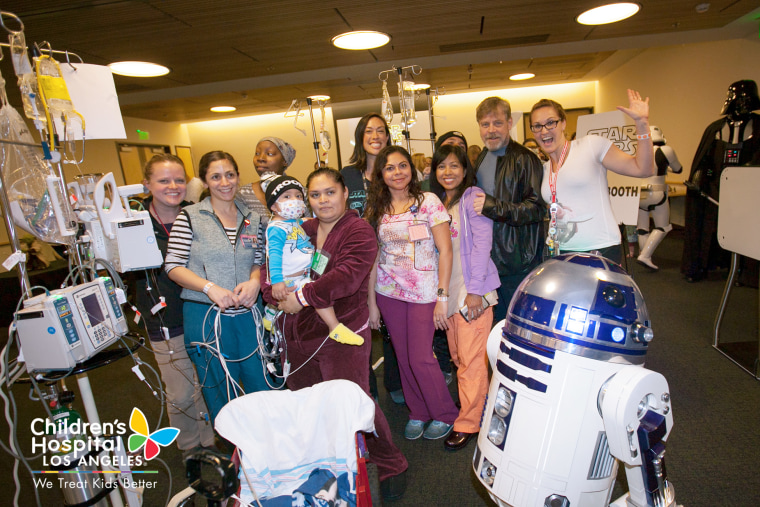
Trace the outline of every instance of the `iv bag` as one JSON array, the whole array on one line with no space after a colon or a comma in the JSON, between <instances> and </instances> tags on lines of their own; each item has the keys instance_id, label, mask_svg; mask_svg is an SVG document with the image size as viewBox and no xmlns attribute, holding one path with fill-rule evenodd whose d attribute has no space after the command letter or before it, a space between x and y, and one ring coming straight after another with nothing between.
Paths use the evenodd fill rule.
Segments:
<instances>
[{"instance_id":1,"label":"iv bag","mask_svg":"<svg viewBox=\"0 0 760 507\"><path fill-rule=\"evenodd\" d=\"M393 121L393 117L394 113L390 97L388 91L387 86L387 82L383 80L382 87L382 104L381 113L389 126Z\"/></svg>"},{"instance_id":2,"label":"iv bag","mask_svg":"<svg viewBox=\"0 0 760 507\"><path fill-rule=\"evenodd\" d=\"M415 96L414 81L403 81L403 86L402 83L398 83L400 101L403 96L403 100L401 105L402 121L406 123L405 127L408 128L412 126L416 122L415 101Z\"/></svg>"},{"instance_id":3,"label":"iv bag","mask_svg":"<svg viewBox=\"0 0 760 507\"><path fill-rule=\"evenodd\" d=\"M47 122L44 111L44 107L39 92L37 82L32 65L28 57L24 34L22 31L9 35L9 39L11 50L11 55L15 73L18 78L18 84L21 93L24 112L27 117L35 122L35 126L40 130L45 128Z\"/></svg>"},{"instance_id":4,"label":"iv bag","mask_svg":"<svg viewBox=\"0 0 760 507\"><path fill-rule=\"evenodd\" d=\"M68 244L67 236L72 236L76 231L76 218L68 203L62 183L48 162L44 160L40 148L3 143L0 148L0 165L10 206L10 214L17 226L45 242ZM0 137L6 140L21 143L36 144L23 119L15 109L6 103L0 110Z\"/></svg>"}]
</instances>

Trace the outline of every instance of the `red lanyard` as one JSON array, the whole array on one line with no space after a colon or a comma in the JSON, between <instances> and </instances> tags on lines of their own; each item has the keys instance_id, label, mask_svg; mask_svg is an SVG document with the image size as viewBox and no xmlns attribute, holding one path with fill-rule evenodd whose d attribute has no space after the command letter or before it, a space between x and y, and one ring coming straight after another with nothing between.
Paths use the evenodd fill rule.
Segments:
<instances>
[{"instance_id":1,"label":"red lanyard","mask_svg":"<svg viewBox=\"0 0 760 507\"><path fill-rule=\"evenodd\" d=\"M563 164L564 163L568 153L570 144L568 141L565 141L557 166L556 171L552 167L550 174L550 187L552 198L552 203L556 203L556 189L558 173Z\"/></svg>"},{"instance_id":2,"label":"red lanyard","mask_svg":"<svg viewBox=\"0 0 760 507\"><path fill-rule=\"evenodd\" d=\"M161 220L152 203L151 202L150 206L153 210L153 214L166 233L168 238L170 234L167 228Z\"/></svg>"}]
</instances>

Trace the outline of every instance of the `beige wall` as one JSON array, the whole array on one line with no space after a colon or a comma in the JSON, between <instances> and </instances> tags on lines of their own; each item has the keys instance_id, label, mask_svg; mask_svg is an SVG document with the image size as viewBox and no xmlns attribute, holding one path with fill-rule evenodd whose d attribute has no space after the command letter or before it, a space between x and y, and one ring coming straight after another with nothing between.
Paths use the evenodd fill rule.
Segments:
<instances>
[{"instance_id":1,"label":"beige wall","mask_svg":"<svg viewBox=\"0 0 760 507\"><path fill-rule=\"evenodd\" d=\"M644 51L600 80L597 100L598 112L607 111L627 101L625 93L626 88L633 88L650 97L650 123L661 128L670 146L674 148L684 168L681 179L688 177L690 166L703 132L708 124L719 118L728 86L737 80L750 79L760 82L760 40L756 35L749 39L745 39L654 48Z\"/></svg>"},{"instance_id":2,"label":"beige wall","mask_svg":"<svg viewBox=\"0 0 760 507\"><path fill-rule=\"evenodd\" d=\"M190 139L185 125L178 123L171 123L125 117L124 121L127 139L123 140L97 140L87 141L86 146L85 160L80 166L82 173L102 173L113 172L118 185L124 184L123 176L116 146L116 142L122 142L138 144L169 145L173 154L175 151L174 146L190 146ZM68 180L80 173L75 166L65 165L65 176ZM149 140L139 140L137 130L149 132Z\"/></svg>"}]
</instances>

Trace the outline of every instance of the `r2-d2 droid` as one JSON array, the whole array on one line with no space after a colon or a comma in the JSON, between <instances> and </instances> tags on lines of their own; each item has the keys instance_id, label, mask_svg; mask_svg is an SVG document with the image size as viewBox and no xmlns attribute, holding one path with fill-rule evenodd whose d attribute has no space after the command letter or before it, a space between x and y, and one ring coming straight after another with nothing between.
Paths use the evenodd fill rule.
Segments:
<instances>
[{"instance_id":1,"label":"r2-d2 droid","mask_svg":"<svg viewBox=\"0 0 760 507\"><path fill-rule=\"evenodd\" d=\"M488 354L494 370L473 463L476 474L500 507L593 507L610 505L619 459L625 466L630 493L611 504L620 507L675 507L674 492L665 475L664 445L673 424L668 384L663 376L642 367L652 333L645 304L637 285L620 266L602 257L588 254L564 254L544 262L523 281L513 297L507 319L495 327L489 338Z\"/></svg>"}]
</instances>

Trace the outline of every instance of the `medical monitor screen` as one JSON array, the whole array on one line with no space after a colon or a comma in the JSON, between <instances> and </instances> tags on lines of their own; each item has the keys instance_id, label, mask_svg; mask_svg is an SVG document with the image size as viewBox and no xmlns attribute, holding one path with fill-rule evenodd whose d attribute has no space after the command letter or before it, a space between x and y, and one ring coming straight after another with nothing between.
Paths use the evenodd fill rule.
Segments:
<instances>
[{"instance_id":1,"label":"medical monitor screen","mask_svg":"<svg viewBox=\"0 0 760 507\"><path fill-rule=\"evenodd\" d=\"M105 320L96 294L91 294L82 298L82 303L92 326L94 327L101 323Z\"/></svg>"}]
</instances>

